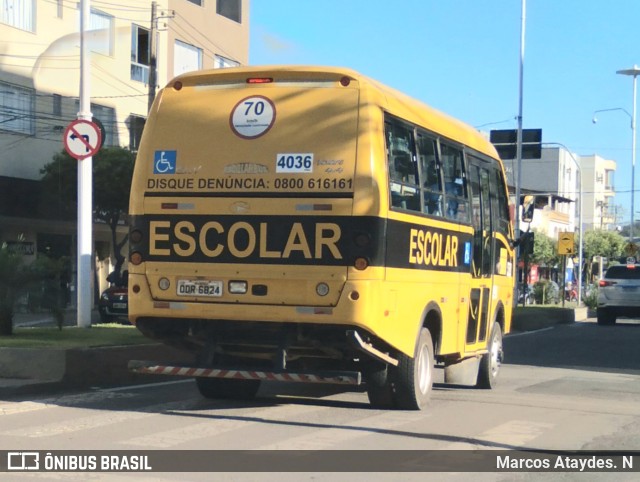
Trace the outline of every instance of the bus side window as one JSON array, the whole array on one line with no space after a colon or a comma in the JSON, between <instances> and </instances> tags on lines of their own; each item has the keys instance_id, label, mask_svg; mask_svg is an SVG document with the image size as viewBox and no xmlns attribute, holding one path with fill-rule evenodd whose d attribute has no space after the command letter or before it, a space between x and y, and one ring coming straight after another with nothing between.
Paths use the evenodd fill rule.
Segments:
<instances>
[{"instance_id":1,"label":"bus side window","mask_svg":"<svg viewBox=\"0 0 640 482\"><path fill-rule=\"evenodd\" d=\"M387 147L387 157L392 207L396 207L409 210L420 211L420 193L417 184L417 172L413 142L413 130L393 120L389 120L385 123Z\"/></svg>"},{"instance_id":2,"label":"bus side window","mask_svg":"<svg viewBox=\"0 0 640 482\"><path fill-rule=\"evenodd\" d=\"M420 157L422 176L423 195L424 203L423 212L435 216L443 216L442 202L443 200L440 167L436 157L435 140L420 134L418 137L418 149Z\"/></svg>"},{"instance_id":3,"label":"bus side window","mask_svg":"<svg viewBox=\"0 0 640 482\"><path fill-rule=\"evenodd\" d=\"M445 217L453 220L465 222L469 222L469 213L463 164L463 158L462 151L445 144L441 144L441 151L445 190Z\"/></svg>"}]
</instances>

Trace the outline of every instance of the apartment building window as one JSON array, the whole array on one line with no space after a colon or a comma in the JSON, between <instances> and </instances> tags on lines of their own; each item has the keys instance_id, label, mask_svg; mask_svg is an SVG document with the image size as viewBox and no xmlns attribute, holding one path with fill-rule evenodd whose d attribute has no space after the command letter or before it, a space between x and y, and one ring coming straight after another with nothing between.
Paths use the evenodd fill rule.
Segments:
<instances>
[{"instance_id":1,"label":"apartment building window","mask_svg":"<svg viewBox=\"0 0 640 482\"><path fill-rule=\"evenodd\" d=\"M62 116L62 96L58 94L53 94L52 97L52 114L59 117Z\"/></svg>"},{"instance_id":2,"label":"apartment building window","mask_svg":"<svg viewBox=\"0 0 640 482\"><path fill-rule=\"evenodd\" d=\"M613 191L614 189L614 175L615 171L613 170L605 170L605 189Z\"/></svg>"},{"instance_id":3,"label":"apartment building window","mask_svg":"<svg viewBox=\"0 0 640 482\"><path fill-rule=\"evenodd\" d=\"M202 49L186 43L179 40L175 40L174 49L174 76L176 76L188 72L198 70L202 68Z\"/></svg>"},{"instance_id":4,"label":"apartment building window","mask_svg":"<svg viewBox=\"0 0 640 482\"><path fill-rule=\"evenodd\" d=\"M217 0L216 13L227 18L236 22L241 23L241 0Z\"/></svg>"},{"instance_id":5,"label":"apartment building window","mask_svg":"<svg viewBox=\"0 0 640 482\"><path fill-rule=\"evenodd\" d=\"M139 116L132 113L129 117L129 147L131 151L137 151L139 147L142 134L146 119L145 117Z\"/></svg>"},{"instance_id":6,"label":"apartment building window","mask_svg":"<svg viewBox=\"0 0 640 482\"><path fill-rule=\"evenodd\" d=\"M92 9L90 15L88 31L98 31L94 33L94 42L92 45L92 51L108 56L112 55L113 49L112 49L114 33L113 24L113 17L105 13Z\"/></svg>"},{"instance_id":7,"label":"apartment building window","mask_svg":"<svg viewBox=\"0 0 640 482\"><path fill-rule=\"evenodd\" d=\"M221 68L236 67L240 65L240 63L236 61L217 55L215 55L214 64L214 68Z\"/></svg>"},{"instance_id":8,"label":"apartment building window","mask_svg":"<svg viewBox=\"0 0 640 482\"><path fill-rule=\"evenodd\" d=\"M34 24L35 0L2 0L0 3L0 22L25 31L34 32Z\"/></svg>"},{"instance_id":9,"label":"apartment building window","mask_svg":"<svg viewBox=\"0 0 640 482\"><path fill-rule=\"evenodd\" d=\"M187 0L190 2L197 5L202 6L202 0Z\"/></svg>"},{"instance_id":10,"label":"apartment building window","mask_svg":"<svg viewBox=\"0 0 640 482\"><path fill-rule=\"evenodd\" d=\"M117 130L117 124L115 114L115 109L111 107L91 103L91 110L94 122L101 124L104 129L104 138L103 142L104 146L113 146L120 144L116 142ZM79 104L77 100L76 103L79 109Z\"/></svg>"},{"instance_id":11,"label":"apartment building window","mask_svg":"<svg viewBox=\"0 0 640 482\"><path fill-rule=\"evenodd\" d=\"M35 135L35 95L33 90L7 84L0 84L0 131L6 131L20 134Z\"/></svg>"},{"instance_id":12,"label":"apartment building window","mask_svg":"<svg viewBox=\"0 0 640 482\"><path fill-rule=\"evenodd\" d=\"M147 29L132 23L131 57L131 80L148 83L150 59L150 31Z\"/></svg>"}]
</instances>

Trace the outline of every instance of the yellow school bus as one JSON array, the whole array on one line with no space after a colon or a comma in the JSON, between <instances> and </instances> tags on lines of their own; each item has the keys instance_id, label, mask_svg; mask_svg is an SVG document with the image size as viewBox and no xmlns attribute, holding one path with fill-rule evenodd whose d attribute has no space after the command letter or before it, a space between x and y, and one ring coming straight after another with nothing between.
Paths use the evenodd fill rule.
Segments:
<instances>
[{"instance_id":1,"label":"yellow school bus","mask_svg":"<svg viewBox=\"0 0 640 482\"><path fill-rule=\"evenodd\" d=\"M514 264L513 235L503 166L493 146L473 128L395 90L349 69L318 67L257 67L200 71L179 76L160 91L150 112L137 157L130 199L129 311L131 321L146 335L194 354L189 367L131 362L133 371L193 376L205 397L253 397L264 380L364 384L372 405L385 408L422 409L429 399L436 364L444 367L445 381L491 388L496 382L502 358L502 335L510 331L513 304Z\"/></svg>"}]
</instances>

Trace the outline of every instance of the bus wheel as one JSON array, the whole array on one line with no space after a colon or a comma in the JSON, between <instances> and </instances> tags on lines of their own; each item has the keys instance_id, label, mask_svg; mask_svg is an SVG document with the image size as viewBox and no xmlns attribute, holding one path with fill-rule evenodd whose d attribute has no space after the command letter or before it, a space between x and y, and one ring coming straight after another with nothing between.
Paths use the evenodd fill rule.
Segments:
<instances>
[{"instance_id":1,"label":"bus wheel","mask_svg":"<svg viewBox=\"0 0 640 482\"><path fill-rule=\"evenodd\" d=\"M423 327L420 332L417 342L413 358L400 353L398 357L399 364L394 371L395 400L397 408L408 410L421 410L429 400L432 388L434 367L434 353L432 337L429 331Z\"/></svg>"},{"instance_id":2,"label":"bus wheel","mask_svg":"<svg viewBox=\"0 0 640 482\"><path fill-rule=\"evenodd\" d=\"M195 379L199 391L204 398L215 399L219 398L226 399L251 399L255 397L260 386L260 380L244 380L200 377Z\"/></svg>"},{"instance_id":3,"label":"bus wheel","mask_svg":"<svg viewBox=\"0 0 640 482\"><path fill-rule=\"evenodd\" d=\"M492 329L487 353L482 356L479 368L476 388L490 389L496 386L499 373L503 358L503 346L502 331L499 323L494 322Z\"/></svg>"},{"instance_id":4,"label":"bus wheel","mask_svg":"<svg viewBox=\"0 0 640 482\"><path fill-rule=\"evenodd\" d=\"M385 366L380 368L372 369L365 376L369 401L372 408L381 409L389 409L394 407L394 402L393 391L390 381L389 383L388 371Z\"/></svg>"}]
</instances>

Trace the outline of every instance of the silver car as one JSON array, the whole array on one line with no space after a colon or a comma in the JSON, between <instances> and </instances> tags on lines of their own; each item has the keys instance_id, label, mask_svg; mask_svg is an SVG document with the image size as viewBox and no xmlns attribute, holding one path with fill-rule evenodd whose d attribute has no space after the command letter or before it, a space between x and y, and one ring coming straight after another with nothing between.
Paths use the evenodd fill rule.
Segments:
<instances>
[{"instance_id":1,"label":"silver car","mask_svg":"<svg viewBox=\"0 0 640 482\"><path fill-rule=\"evenodd\" d=\"M609 267L605 273L604 278L599 281L597 309L597 323L601 325L614 325L617 317L640 317L640 264L634 263L629 263L625 265L617 265Z\"/></svg>"}]
</instances>

